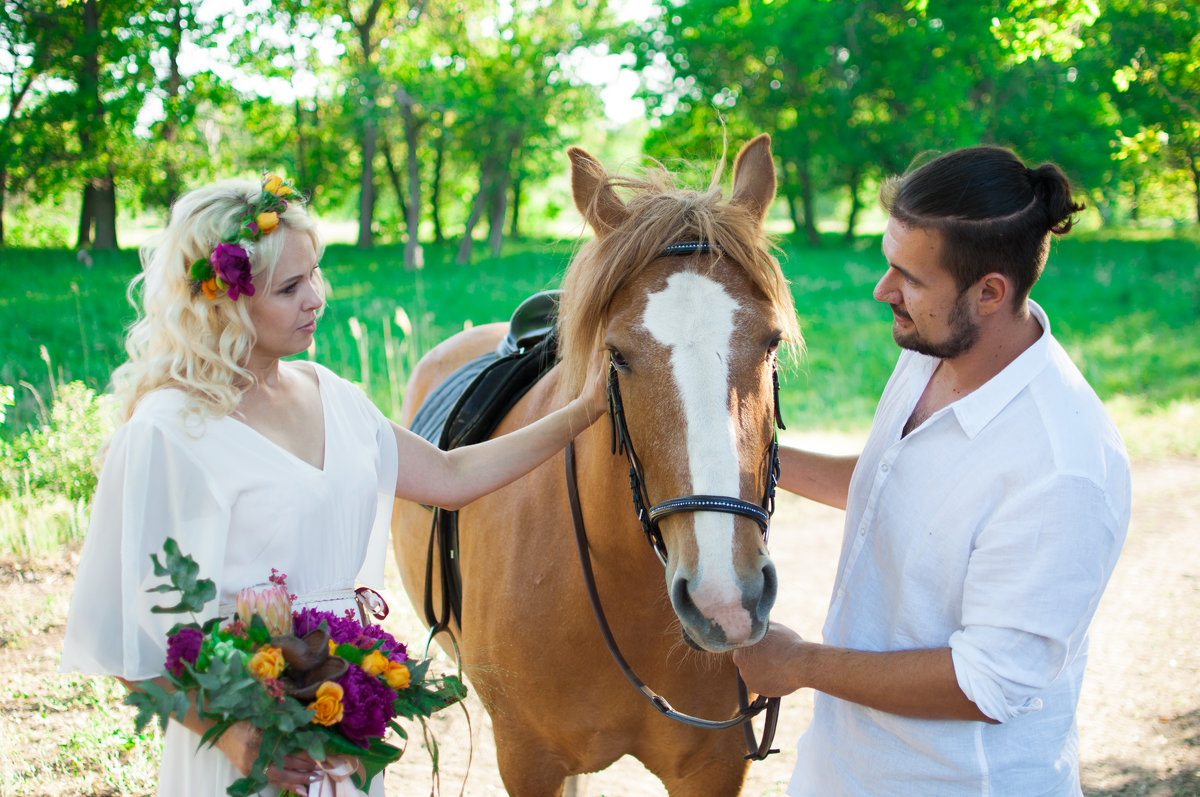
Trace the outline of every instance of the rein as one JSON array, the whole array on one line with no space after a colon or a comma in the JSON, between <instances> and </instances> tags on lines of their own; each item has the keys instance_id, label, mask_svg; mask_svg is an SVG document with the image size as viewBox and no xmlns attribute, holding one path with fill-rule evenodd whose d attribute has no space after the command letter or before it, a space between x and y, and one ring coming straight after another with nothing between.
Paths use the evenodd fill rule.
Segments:
<instances>
[{"instance_id":1,"label":"rein","mask_svg":"<svg viewBox=\"0 0 1200 797\"><path fill-rule=\"evenodd\" d=\"M678 711L639 678L622 655L601 606L592 566L577 485L574 442L565 448L566 484L578 550L590 604L607 647L615 662L632 685L665 717L696 727L717 730L742 725L748 752L746 760L760 760L779 750L771 748L777 724L781 698L757 697L753 703L748 702L748 690L739 673L737 679L739 710L732 718L719 721L700 719ZM633 448L620 395L618 370L610 357L607 389L613 454L624 453L629 463L630 483L635 511L650 545L665 567L667 563L667 550L659 526L661 518L680 512L714 511L747 517L759 525L764 541L767 537L770 518L774 510L774 495L779 476L778 439L774 435L768 455L766 486L761 504L757 505L734 496L690 495L672 498L651 506L640 461ZM686 242L670 245L660 252L659 257L711 251L709 243ZM775 424L781 429L785 428L780 415L777 372L772 370ZM751 719L766 710L762 741L756 743Z\"/></svg>"},{"instance_id":2,"label":"rein","mask_svg":"<svg viewBox=\"0 0 1200 797\"><path fill-rule=\"evenodd\" d=\"M620 651L601 604L591 560L578 492L575 463L575 449L573 440L565 449L566 482L577 546L589 601L604 641L617 666L634 687L662 714L670 719L703 729L720 730L742 725L748 752L745 758L749 760L762 760L779 750L771 748L777 724L780 700L759 695L753 703L748 703L748 690L739 673L737 679L739 710L735 716L723 721L705 720L680 712L672 707L666 699L652 690L633 670ZM766 709L762 741L756 742L750 720Z\"/></svg>"}]
</instances>

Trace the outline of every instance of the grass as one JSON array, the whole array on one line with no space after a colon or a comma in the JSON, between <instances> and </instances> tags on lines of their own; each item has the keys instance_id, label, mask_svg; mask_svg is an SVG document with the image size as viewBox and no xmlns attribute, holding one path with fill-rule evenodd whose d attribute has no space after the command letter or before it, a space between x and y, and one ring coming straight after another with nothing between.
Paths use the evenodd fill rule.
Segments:
<instances>
[{"instance_id":1,"label":"grass","mask_svg":"<svg viewBox=\"0 0 1200 797\"><path fill-rule=\"evenodd\" d=\"M1198 454L1200 446L1200 235L1175 233L1136 237L1097 232L1075 234L1055 244L1047 272L1032 294L1049 312L1054 331L1117 418L1140 432L1128 441L1134 454ZM466 325L506 319L519 301L536 290L556 286L572 252L572 242L531 241L507 244L499 259L478 248L471 266L455 265L452 248L426 247L424 268L405 271L399 246L362 252L346 245L330 245L322 265L330 288L328 307L315 340L315 358L361 385L387 414L396 415L408 371L423 352ZM0 369L0 384L16 386L16 402L0 434L11 437L47 415L44 405L56 386L76 379L99 391L123 356L122 335L134 314L123 293L138 266L135 252L95 253L94 266L83 266L66 250L0 250L0 347L7 353ZM878 238L863 238L849 246L831 235L820 248L785 247L782 260L790 280L807 343L806 356L783 374L782 399L785 422L793 430L860 431L869 425L876 399L894 364L896 349L890 338L889 312L869 296L882 267ZM1151 436L1139 431L1146 419L1158 419L1171 428Z\"/></svg>"}]
</instances>

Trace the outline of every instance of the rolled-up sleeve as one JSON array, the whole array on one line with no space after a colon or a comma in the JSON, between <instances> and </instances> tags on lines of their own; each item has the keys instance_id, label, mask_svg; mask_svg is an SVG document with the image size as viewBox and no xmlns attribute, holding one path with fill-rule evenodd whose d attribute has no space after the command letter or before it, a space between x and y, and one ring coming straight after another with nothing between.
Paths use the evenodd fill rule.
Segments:
<instances>
[{"instance_id":1,"label":"rolled-up sleeve","mask_svg":"<svg viewBox=\"0 0 1200 797\"><path fill-rule=\"evenodd\" d=\"M963 626L949 638L958 685L986 716L1001 722L1041 709L1038 694L1055 681L1084 648L1088 628L1123 544L1125 527L1109 505L1104 488L1080 476L1056 476L1032 485L1004 502L1004 509L979 533L969 561L962 606Z\"/></svg>"}]
</instances>

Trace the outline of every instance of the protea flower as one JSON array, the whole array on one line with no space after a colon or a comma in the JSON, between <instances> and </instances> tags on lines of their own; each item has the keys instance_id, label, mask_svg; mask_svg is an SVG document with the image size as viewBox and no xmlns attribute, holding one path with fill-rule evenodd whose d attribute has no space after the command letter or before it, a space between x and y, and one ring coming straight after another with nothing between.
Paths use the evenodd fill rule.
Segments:
<instances>
[{"instance_id":1,"label":"protea flower","mask_svg":"<svg viewBox=\"0 0 1200 797\"><path fill-rule=\"evenodd\" d=\"M273 583L267 583L245 588L238 593L236 599L236 612L242 623L249 627L253 616L257 614L262 618L271 636L280 636L291 635L293 628L290 595L284 586Z\"/></svg>"}]
</instances>

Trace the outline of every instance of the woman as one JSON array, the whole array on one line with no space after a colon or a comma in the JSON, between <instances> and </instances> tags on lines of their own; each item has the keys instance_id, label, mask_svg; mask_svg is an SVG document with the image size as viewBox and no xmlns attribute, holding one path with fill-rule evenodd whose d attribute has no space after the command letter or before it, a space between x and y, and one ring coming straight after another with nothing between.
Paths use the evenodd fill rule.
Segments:
<instances>
[{"instance_id":1,"label":"woman","mask_svg":"<svg viewBox=\"0 0 1200 797\"><path fill-rule=\"evenodd\" d=\"M211 614L228 615L239 589L267 581L273 568L285 574L298 603L335 611L355 607L353 586L382 584L392 496L455 509L515 479L552 455L606 411L601 378L592 379L584 394L544 420L501 438L446 453L387 420L357 388L316 363L282 359L308 350L324 303L319 263L324 246L314 224L290 186L273 177L264 182L228 181L191 191L176 202L166 231L142 248L142 317L127 335L128 360L112 376L122 423L107 449L71 602L61 669L115 675L131 687L162 672L167 632L177 618L149 611L156 601L151 559L170 535L217 585L219 601L209 604ZM235 725L212 747L197 748L207 725L193 713L183 724L171 721L165 734L159 794L222 797L228 785L248 772L258 750L257 732L248 724ZM319 779L318 764L305 755L266 770L272 786L304 794L306 785ZM382 777L376 777L371 794L382 795Z\"/></svg>"}]
</instances>

